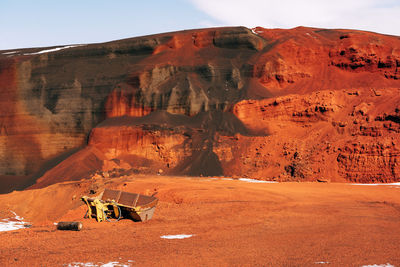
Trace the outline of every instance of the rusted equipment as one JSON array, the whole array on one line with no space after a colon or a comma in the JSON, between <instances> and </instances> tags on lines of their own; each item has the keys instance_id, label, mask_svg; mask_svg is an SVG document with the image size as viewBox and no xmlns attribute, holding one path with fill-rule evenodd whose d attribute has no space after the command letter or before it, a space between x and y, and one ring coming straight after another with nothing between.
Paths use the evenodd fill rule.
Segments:
<instances>
[{"instance_id":1,"label":"rusted equipment","mask_svg":"<svg viewBox=\"0 0 400 267\"><path fill-rule=\"evenodd\" d=\"M146 221L152 218L157 204L158 200L154 195L150 196L143 195L116 190L106 189L97 197L91 198L84 196L81 199L88 205L87 217L91 218L95 217L98 222L114 220L119 220L121 217L130 218L136 221Z\"/></svg>"},{"instance_id":2,"label":"rusted equipment","mask_svg":"<svg viewBox=\"0 0 400 267\"><path fill-rule=\"evenodd\" d=\"M95 217L98 222L105 221L110 221L111 218L114 218L117 222L121 217L121 212L120 207L115 203L116 202L111 200L109 201L105 201L101 198L101 194L100 197L96 198L92 198L85 196L84 195L81 199L85 202L88 207L87 214L86 212L85 218L90 218Z\"/></svg>"},{"instance_id":3,"label":"rusted equipment","mask_svg":"<svg viewBox=\"0 0 400 267\"><path fill-rule=\"evenodd\" d=\"M83 225L82 224L81 222L59 222L57 225L57 229L60 230L68 230L79 231L81 230Z\"/></svg>"}]
</instances>

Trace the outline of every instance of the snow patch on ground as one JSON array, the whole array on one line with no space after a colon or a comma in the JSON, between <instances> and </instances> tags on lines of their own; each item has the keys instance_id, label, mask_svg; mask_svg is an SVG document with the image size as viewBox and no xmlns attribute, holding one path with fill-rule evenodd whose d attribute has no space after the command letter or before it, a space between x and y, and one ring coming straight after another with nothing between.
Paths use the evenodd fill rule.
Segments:
<instances>
[{"instance_id":1,"label":"snow patch on ground","mask_svg":"<svg viewBox=\"0 0 400 267\"><path fill-rule=\"evenodd\" d=\"M65 49L77 47L82 46L84 45L69 45L67 46L59 47L55 48L42 50L38 52L28 53L23 54L25 55L35 55L40 54L53 52Z\"/></svg>"},{"instance_id":2,"label":"snow patch on ground","mask_svg":"<svg viewBox=\"0 0 400 267\"><path fill-rule=\"evenodd\" d=\"M164 235L159 238L168 239L182 239L189 238L195 235L180 234L178 235Z\"/></svg>"},{"instance_id":3,"label":"snow patch on ground","mask_svg":"<svg viewBox=\"0 0 400 267\"><path fill-rule=\"evenodd\" d=\"M106 263L100 263L102 262L95 264L97 263L87 262L88 263L75 262L68 264L68 267L129 267L132 265L129 263L135 262L132 260L128 260L128 263L126 264L115 261L110 262Z\"/></svg>"},{"instance_id":4,"label":"snow patch on ground","mask_svg":"<svg viewBox=\"0 0 400 267\"><path fill-rule=\"evenodd\" d=\"M0 232L7 231L11 231L26 228L27 222L23 222L24 218L21 217L16 214L15 212L11 211L14 215L16 217L12 218L0 219Z\"/></svg>"},{"instance_id":5,"label":"snow patch on ground","mask_svg":"<svg viewBox=\"0 0 400 267\"><path fill-rule=\"evenodd\" d=\"M319 262L315 262L315 264L330 264L330 262L327 262L321 261Z\"/></svg>"},{"instance_id":6,"label":"snow patch on ground","mask_svg":"<svg viewBox=\"0 0 400 267\"><path fill-rule=\"evenodd\" d=\"M239 178L238 180L240 181L252 183L279 183L275 181L268 181L260 180L245 178Z\"/></svg>"},{"instance_id":7,"label":"snow patch on ground","mask_svg":"<svg viewBox=\"0 0 400 267\"><path fill-rule=\"evenodd\" d=\"M261 180L246 178L208 178L210 179L206 179L206 181L213 181L211 180L217 181L221 180L226 181L239 181L251 183L279 183L275 181L269 181Z\"/></svg>"},{"instance_id":8,"label":"snow patch on ground","mask_svg":"<svg viewBox=\"0 0 400 267\"><path fill-rule=\"evenodd\" d=\"M394 267L396 266L389 264L391 263L387 263L385 264L380 264L366 265L361 266L363 267Z\"/></svg>"},{"instance_id":9,"label":"snow patch on ground","mask_svg":"<svg viewBox=\"0 0 400 267\"><path fill-rule=\"evenodd\" d=\"M349 185L354 185L369 186L390 186L398 188L400 187L400 182L396 183L379 183L367 184L363 184L353 183Z\"/></svg>"}]
</instances>

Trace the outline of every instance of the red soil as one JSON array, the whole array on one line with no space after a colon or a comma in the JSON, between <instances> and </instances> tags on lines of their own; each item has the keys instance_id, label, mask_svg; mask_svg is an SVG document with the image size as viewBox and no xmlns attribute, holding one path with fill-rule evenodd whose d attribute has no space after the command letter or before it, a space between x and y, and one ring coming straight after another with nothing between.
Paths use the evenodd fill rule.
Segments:
<instances>
[{"instance_id":1,"label":"red soil","mask_svg":"<svg viewBox=\"0 0 400 267\"><path fill-rule=\"evenodd\" d=\"M97 178L53 185L45 188L12 193L0 196L2 217L6 217L10 209L34 224L31 228L10 232L0 232L0 263L4 266L54 266L77 262L105 263L112 261L129 264L128 260L133 260L132 265L149 266L187 266L189 261L191 266L312 266L319 262L329 262L329 266L355 266L390 263L396 266L400 263L398 224L400 220L400 195L398 186L360 186L344 184L298 183L263 184L231 180L200 178L141 176L132 176L112 179ZM98 223L91 219L81 219L86 210L79 198L83 194L89 195L90 189L100 193L105 187L151 195L155 190L160 201L153 219L145 223L136 223L126 219L116 223ZM56 231L53 221L83 221L83 230L79 232ZM160 235L193 234L191 238L180 240L161 239Z\"/></svg>"}]
</instances>

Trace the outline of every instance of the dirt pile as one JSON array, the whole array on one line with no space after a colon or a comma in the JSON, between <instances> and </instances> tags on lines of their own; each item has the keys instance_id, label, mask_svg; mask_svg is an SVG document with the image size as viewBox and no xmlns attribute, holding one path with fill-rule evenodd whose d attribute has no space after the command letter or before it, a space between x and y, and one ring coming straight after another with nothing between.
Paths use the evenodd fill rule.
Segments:
<instances>
[{"instance_id":1,"label":"dirt pile","mask_svg":"<svg viewBox=\"0 0 400 267\"><path fill-rule=\"evenodd\" d=\"M55 184L45 188L0 195L0 219L14 217L14 212L32 226L25 229L0 233L0 263L4 266L54 266L74 263L95 263L119 262L129 266L187 266L188 261L194 266L312 266L324 263L334 266L362 266L387 263L396 266L400 263L398 247L400 236L398 229L400 206L400 185L369 186L334 183L254 183L242 180L196 177L168 177L135 175L116 178L105 178L99 177L87 180ZM97 196L105 187L120 190L150 195L156 191L159 201L152 219L144 223L136 223L128 219L113 223L98 223L93 219L83 219L86 209L79 197L83 195ZM58 231L53 223L59 221L79 221L83 223L82 231ZM163 235L193 235L186 239L163 239Z\"/></svg>"},{"instance_id":2,"label":"dirt pile","mask_svg":"<svg viewBox=\"0 0 400 267\"><path fill-rule=\"evenodd\" d=\"M262 179L291 180L315 180L324 177L333 181L399 181L398 149L399 117L398 97L400 85L400 37L350 30L331 30L299 27L290 30L235 27L192 30L121 40L107 43L64 47L52 50L35 48L16 51L0 51L0 93L2 104L0 155L0 175L27 177L27 185L40 177L43 186L54 182L89 177L96 171L106 171L202 175L253 175ZM68 166L74 166L73 161L79 159L83 165L68 174ZM84 151L67 158L85 144Z\"/></svg>"}]
</instances>

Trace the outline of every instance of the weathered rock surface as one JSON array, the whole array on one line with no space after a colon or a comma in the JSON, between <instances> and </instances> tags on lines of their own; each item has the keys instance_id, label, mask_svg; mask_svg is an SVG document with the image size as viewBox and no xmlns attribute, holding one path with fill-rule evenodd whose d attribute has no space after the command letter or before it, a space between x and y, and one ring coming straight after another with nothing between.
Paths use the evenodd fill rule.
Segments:
<instances>
[{"instance_id":1,"label":"weathered rock surface","mask_svg":"<svg viewBox=\"0 0 400 267\"><path fill-rule=\"evenodd\" d=\"M97 172L111 174L129 172L147 173L151 172L193 175L246 175L266 179L289 180L314 180L322 178L334 181L399 181L399 138L400 38L358 31L314 29L301 27L289 30L238 27L193 30L121 40L107 43L42 49L36 48L13 51L0 51L0 175L28 176L27 185L40 176L37 186L43 186L58 181L86 178ZM71 156L76 150L86 145L85 149ZM73 168L75 161L80 161L80 167Z\"/></svg>"},{"instance_id":2,"label":"weathered rock surface","mask_svg":"<svg viewBox=\"0 0 400 267\"><path fill-rule=\"evenodd\" d=\"M275 174L275 180L310 180L327 179L332 181L381 182L398 181L400 168L400 149L398 145L400 124L397 120L398 109L394 108L400 100L400 88L385 88L380 96L376 96L373 90L368 89L331 91L320 91L304 95L290 95L276 98L261 100L245 100L236 104L233 111L249 130L257 132L268 131L271 135L261 138L254 138L234 141L227 149L229 152L233 148L240 151L241 159L227 164L225 169L232 170L231 164L237 167L230 175L236 174L263 177ZM221 144L227 143L223 140Z\"/></svg>"}]
</instances>

